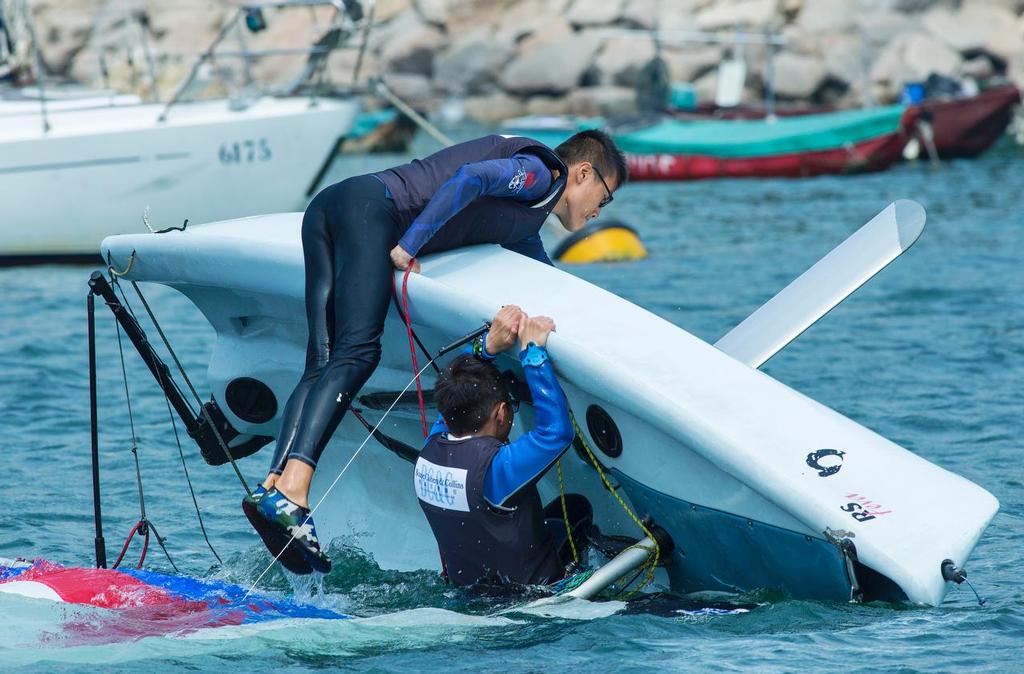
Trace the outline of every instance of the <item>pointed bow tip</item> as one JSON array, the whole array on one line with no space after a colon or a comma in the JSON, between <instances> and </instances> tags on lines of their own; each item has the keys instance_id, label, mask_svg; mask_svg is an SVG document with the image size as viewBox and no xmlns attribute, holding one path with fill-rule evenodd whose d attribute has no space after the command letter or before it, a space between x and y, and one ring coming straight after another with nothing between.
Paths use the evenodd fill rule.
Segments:
<instances>
[{"instance_id":1,"label":"pointed bow tip","mask_svg":"<svg viewBox=\"0 0 1024 674\"><path fill-rule=\"evenodd\" d=\"M916 241L923 231L926 221L926 211L917 201L902 199L893 202L894 216L897 229L900 247L904 251L910 248Z\"/></svg>"}]
</instances>

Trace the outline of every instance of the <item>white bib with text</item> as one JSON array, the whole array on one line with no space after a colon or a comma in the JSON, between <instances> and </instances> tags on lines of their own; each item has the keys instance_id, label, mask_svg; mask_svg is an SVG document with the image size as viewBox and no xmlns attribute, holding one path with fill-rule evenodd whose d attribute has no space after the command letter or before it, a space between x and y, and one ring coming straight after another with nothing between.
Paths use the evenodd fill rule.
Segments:
<instances>
[{"instance_id":1,"label":"white bib with text","mask_svg":"<svg viewBox=\"0 0 1024 674\"><path fill-rule=\"evenodd\" d=\"M469 512L466 489L467 470L463 469L439 466L420 457L415 465L414 476L415 486L418 498L428 504L445 509Z\"/></svg>"}]
</instances>

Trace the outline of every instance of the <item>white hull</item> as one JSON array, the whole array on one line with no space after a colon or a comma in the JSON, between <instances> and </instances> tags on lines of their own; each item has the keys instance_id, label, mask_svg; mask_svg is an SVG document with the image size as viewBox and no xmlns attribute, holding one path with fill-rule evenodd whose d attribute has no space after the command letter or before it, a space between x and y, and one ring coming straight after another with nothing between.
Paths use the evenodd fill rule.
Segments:
<instances>
[{"instance_id":1,"label":"white hull","mask_svg":"<svg viewBox=\"0 0 1024 674\"><path fill-rule=\"evenodd\" d=\"M567 273L495 247L479 247L423 259L423 273L410 278L411 318L427 348L434 350L479 326L503 304L518 303L530 313L555 316L559 329L548 344L557 370L588 441L597 445L584 417L591 406L600 406L614 421L623 441L621 456L598 455L621 488L617 490L639 513L651 513L676 541L667 575L676 590L744 590L774 586L801 598L850 599L851 567L870 597L903 595L915 602L938 605L948 588L939 568L945 558L962 566L999 506L987 491L928 462L648 312ZM245 433L276 435L282 408L300 374L306 337L299 214L283 214L215 224L167 234L107 238L102 248L122 268L134 249L138 253L130 278L163 283L181 290L200 308L219 334L208 373L214 395L234 426ZM412 465L371 440L318 511L317 524L324 539L347 536L389 568L437 568L437 551L413 492ZM595 507L595 522L604 532L638 538L642 535L601 486L594 470L571 449L563 460L568 490L585 494ZM382 363L362 393L399 392L410 380L408 343L403 326L393 311L385 328ZM228 408L224 387L237 377L253 377L269 385L278 400L278 413L265 424L246 423ZM314 483L314 500L323 494L367 432L348 414L324 455ZM415 447L420 445L418 411L405 405L390 415L381 430ZM832 448L845 452L840 469L824 477L808 463L814 451ZM860 563L848 562L833 539L844 539L855 545ZM540 485L545 499L557 495L556 479L549 475ZM518 429L532 422L526 405ZM516 370L516 362L507 358L501 367ZM368 410L371 422L381 413Z\"/></svg>"},{"instance_id":2,"label":"white hull","mask_svg":"<svg viewBox=\"0 0 1024 674\"><path fill-rule=\"evenodd\" d=\"M14 256L67 256L93 253L103 237L113 234L145 231L142 216L148 206L153 229L180 226L185 219L200 222L304 207L313 182L339 138L351 130L358 108L353 100L320 99L312 104L308 98L261 98L243 110L233 110L227 100L182 103L172 108L165 122L158 119L163 107L156 104L57 109L50 116L51 129L45 132L39 115L14 115L0 118L0 200L3 225L0 229L0 258Z\"/></svg>"}]
</instances>

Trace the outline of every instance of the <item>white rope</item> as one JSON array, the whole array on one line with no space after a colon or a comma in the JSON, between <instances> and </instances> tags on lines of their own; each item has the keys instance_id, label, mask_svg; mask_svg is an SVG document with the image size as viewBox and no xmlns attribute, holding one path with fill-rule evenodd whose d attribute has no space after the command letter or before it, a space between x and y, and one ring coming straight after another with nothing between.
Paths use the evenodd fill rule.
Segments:
<instances>
[{"instance_id":1,"label":"white rope","mask_svg":"<svg viewBox=\"0 0 1024 674\"><path fill-rule=\"evenodd\" d=\"M432 357L423 367L409 382L387 409L384 414L343 467L332 483L328 487L317 503L310 511L306 520L310 520L337 484L394 407L422 374L435 361ZM296 538L294 533L288 542L271 562L256 579L242 598L242 603L247 599L262 579L273 567Z\"/></svg>"}]
</instances>

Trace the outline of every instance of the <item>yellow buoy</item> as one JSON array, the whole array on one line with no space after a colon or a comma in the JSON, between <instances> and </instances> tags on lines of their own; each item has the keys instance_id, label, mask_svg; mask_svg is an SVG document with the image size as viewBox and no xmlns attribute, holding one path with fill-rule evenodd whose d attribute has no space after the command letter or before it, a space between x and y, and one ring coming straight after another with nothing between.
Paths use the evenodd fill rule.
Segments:
<instances>
[{"instance_id":1,"label":"yellow buoy","mask_svg":"<svg viewBox=\"0 0 1024 674\"><path fill-rule=\"evenodd\" d=\"M572 234L562 241L553 255L559 262L576 263L611 262L644 259L647 255L647 251L635 230L624 223L611 221L604 223L593 223Z\"/></svg>"}]
</instances>

